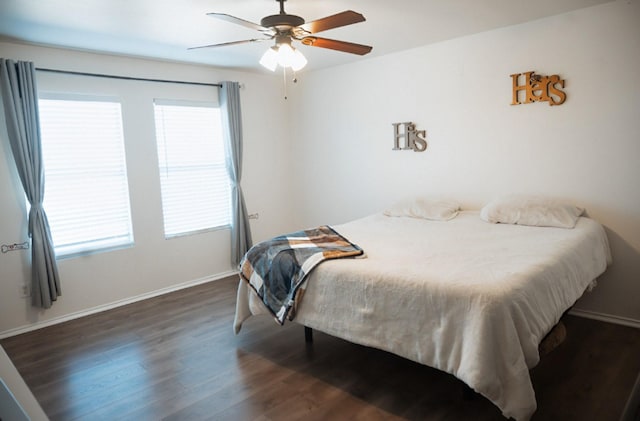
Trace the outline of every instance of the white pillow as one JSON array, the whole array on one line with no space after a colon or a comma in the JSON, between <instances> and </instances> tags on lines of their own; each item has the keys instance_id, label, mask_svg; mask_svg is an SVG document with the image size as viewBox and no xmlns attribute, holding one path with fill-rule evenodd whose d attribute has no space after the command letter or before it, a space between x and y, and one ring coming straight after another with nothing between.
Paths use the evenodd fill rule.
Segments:
<instances>
[{"instance_id":1,"label":"white pillow","mask_svg":"<svg viewBox=\"0 0 640 421\"><path fill-rule=\"evenodd\" d=\"M429 199L422 197L408 199L398 202L383 212L388 216L400 217L405 216L424 219L442 221L449 220L457 216L460 206L458 202L452 200L440 199Z\"/></svg>"},{"instance_id":2,"label":"white pillow","mask_svg":"<svg viewBox=\"0 0 640 421\"><path fill-rule=\"evenodd\" d=\"M583 214L584 209L556 199L537 196L515 195L510 195L490 202L481 209L480 217L487 222L549 227L574 228L578 219Z\"/></svg>"}]
</instances>

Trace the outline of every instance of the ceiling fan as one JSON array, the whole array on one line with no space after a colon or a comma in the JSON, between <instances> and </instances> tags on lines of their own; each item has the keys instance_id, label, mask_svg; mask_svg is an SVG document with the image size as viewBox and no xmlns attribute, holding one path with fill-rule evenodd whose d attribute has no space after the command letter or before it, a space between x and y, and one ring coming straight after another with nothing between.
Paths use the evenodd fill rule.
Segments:
<instances>
[{"instance_id":1,"label":"ceiling fan","mask_svg":"<svg viewBox=\"0 0 640 421\"><path fill-rule=\"evenodd\" d=\"M275 45L267 50L260 60L260 64L274 72L279 64L284 68L290 67L295 71L299 70L305 66L307 62L306 58L296 49L292 45L293 39L305 45L335 50L358 55L364 55L373 50L371 46L319 37L315 36L316 33L365 21L365 17L361 14L350 10L309 22L298 16L287 14L284 9L284 0L275 0L280 3L280 14L267 16L261 19L260 25L237 17L222 13L206 13L209 16L256 30L261 33L264 37L251 39L214 44L189 48L193 49L229 46L262 41L275 40Z\"/></svg>"}]
</instances>

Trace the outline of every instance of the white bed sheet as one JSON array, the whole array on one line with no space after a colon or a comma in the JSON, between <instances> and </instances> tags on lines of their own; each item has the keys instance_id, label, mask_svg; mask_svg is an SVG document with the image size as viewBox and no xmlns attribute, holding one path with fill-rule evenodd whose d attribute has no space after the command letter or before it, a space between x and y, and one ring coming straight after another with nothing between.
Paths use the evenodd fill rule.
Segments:
<instances>
[{"instance_id":1,"label":"white bed sheet","mask_svg":"<svg viewBox=\"0 0 640 421\"><path fill-rule=\"evenodd\" d=\"M486 223L473 211L463 211L454 219L446 222L374 215L334 227L341 234L364 249L368 258L332 260L319 265L308 278L303 302L299 306L295 322L353 342L385 350L415 361L453 374L499 407L505 416L527 421L536 410L536 401L528 370L539 362L538 344L565 312L584 292L593 280L604 272L611 259L607 238L603 226L582 216L574 229L538 227ZM245 282L240 280L234 329L237 334L245 318L266 311Z\"/></svg>"}]
</instances>

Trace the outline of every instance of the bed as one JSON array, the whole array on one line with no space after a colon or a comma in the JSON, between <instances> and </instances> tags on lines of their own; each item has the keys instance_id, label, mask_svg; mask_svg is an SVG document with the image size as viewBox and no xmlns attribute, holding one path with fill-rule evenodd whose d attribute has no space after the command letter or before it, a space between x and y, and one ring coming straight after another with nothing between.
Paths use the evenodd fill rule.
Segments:
<instances>
[{"instance_id":1,"label":"bed","mask_svg":"<svg viewBox=\"0 0 640 421\"><path fill-rule=\"evenodd\" d=\"M586 217L576 217L573 229L522 225L515 223L489 223L479 211L460 211L451 217L438 220L377 214L332 227L338 232L363 249L367 257L331 260L318 265L305 280L304 299L297 309L294 322L355 343L381 349L452 374L495 404L508 419L528 420L537 408L529 371L539 360L538 345L560 318L606 269L611 260L606 234L600 223ZM244 321L252 315L266 313L265 307L248 283L241 279L239 283L234 328L237 334Z\"/></svg>"}]
</instances>

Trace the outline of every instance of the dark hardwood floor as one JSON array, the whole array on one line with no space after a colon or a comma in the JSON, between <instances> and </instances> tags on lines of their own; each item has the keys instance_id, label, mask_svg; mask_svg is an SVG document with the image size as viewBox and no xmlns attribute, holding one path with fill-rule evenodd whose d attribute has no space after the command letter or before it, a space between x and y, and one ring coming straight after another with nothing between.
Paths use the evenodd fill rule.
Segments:
<instances>
[{"instance_id":1,"label":"dark hardwood floor","mask_svg":"<svg viewBox=\"0 0 640 421\"><path fill-rule=\"evenodd\" d=\"M381 351L356 345L315 331L313 344L305 344L303 327L291 322L280 327L267 317L250 317L237 337L232 331L237 279L227 278L0 341L51 420L461 420L501 420L500 412L483 397L463 398L464 385L452 376ZM564 321L568 332L566 341L544 359L531 373L539 406L532 420L595 421L619 420L640 368L640 330L566 315Z\"/></svg>"}]
</instances>

